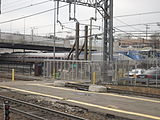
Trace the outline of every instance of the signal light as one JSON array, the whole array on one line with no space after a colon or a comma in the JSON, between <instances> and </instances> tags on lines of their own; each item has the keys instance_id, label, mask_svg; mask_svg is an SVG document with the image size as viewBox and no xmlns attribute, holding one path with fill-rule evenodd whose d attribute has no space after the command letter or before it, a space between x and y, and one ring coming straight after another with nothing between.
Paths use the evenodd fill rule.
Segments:
<instances>
[{"instance_id":1,"label":"signal light","mask_svg":"<svg viewBox=\"0 0 160 120\"><path fill-rule=\"evenodd\" d=\"M4 105L4 120L10 120L10 115L9 117L10 111L10 106L7 100L6 102L5 100Z\"/></svg>"}]
</instances>

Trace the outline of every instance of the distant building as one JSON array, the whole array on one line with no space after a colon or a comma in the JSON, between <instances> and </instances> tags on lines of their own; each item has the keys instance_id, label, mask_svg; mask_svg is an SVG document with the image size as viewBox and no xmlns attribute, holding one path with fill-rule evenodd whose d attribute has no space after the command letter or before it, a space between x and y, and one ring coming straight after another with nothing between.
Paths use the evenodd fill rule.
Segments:
<instances>
[{"instance_id":1,"label":"distant building","mask_svg":"<svg viewBox=\"0 0 160 120\"><path fill-rule=\"evenodd\" d=\"M119 47L124 48L130 48L128 47L136 48L140 48L149 47L153 48L160 49L160 41L158 40L154 40L148 39L150 40L140 39L122 39L118 41L119 45Z\"/></svg>"}]
</instances>

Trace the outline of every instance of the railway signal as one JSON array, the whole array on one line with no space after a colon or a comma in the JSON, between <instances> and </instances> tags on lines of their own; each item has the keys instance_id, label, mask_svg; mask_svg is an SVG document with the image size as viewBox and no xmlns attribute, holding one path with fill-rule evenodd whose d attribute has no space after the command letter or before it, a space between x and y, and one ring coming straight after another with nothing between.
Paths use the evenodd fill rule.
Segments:
<instances>
[{"instance_id":1,"label":"railway signal","mask_svg":"<svg viewBox=\"0 0 160 120\"><path fill-rule=\"evenodd\" d=\"M4 120L10 120L10 115L9 117L10 111L10 106L7 100L6 102L5 100L4 105Z\"/></svg>"}]
</instances>

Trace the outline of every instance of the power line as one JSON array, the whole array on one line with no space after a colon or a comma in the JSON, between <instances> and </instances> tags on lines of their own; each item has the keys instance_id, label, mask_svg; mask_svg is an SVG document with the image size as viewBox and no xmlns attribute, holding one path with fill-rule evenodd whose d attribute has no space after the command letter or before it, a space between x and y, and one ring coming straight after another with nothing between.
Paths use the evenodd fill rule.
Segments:
<instances>
[{"instance_id":1,"label":"power line","mask_svg":"<svg viewBox=\"0 0 160 120\"><path fill-rule=\"evenodd\" d=\"M128 26L128 25L130 25L117 18L115 18L115 19L124 24ZM142 31L140 29L136 28L133 26L129 26L130 27L135 30L137 30Z\"/></svg>"},{"instance_id":2,"label":"power line","mask_svg":"<svg viewBox=\"0 0 160 120\"><path fill-rule=\"evenodd\" d=\"M10 8L15 8L15 6L26 5L28 3L25 1L21 1L17 3L7 4L9 5L3 5L3 10L12 9Z\"/></svg>"},{"instance_id":3,"label":"power line","mask_svg":"<svg viewBox=\"0 0 160 120\"><path fill-rule=\"evenodd\" d=\"M155 14L159 14L160 12L160 11L154 11L150 12L146 12L134 14L128 14L124 15L114 16L114 18L116 18L119 17L117 18L122 17L126 17L137 16L142 15Z\"/></svg>"},{"instance_id":4,"label":"power line","mask_svg":"<svg viewBox=\"0 0 160 120\"><path fill-rule=\"evenodd\" d=\"M147 31L125 31L128 32L129 32L133 33L131 32L136 33L141 33L139 32L143 33ZM160 30L152 30L148 31L149 32L155 33L160 31ZM119 32L118 30L117 32Z\"/></svg>"},{"instance_id":5,"label":"power line","mask_svg":"<svg viewBox=\"0 0 160 120\"><path fill-rule=\"evenodd\" d=\"M13 4L18 2L18 3L23 1L23 2L27 0L15 0L17 1L8 2L4 2L3 5L6 6L9 4Z\"/></svg>"},{"instance_id":6,"label":"power line","mask_svg":"<svg viewBox=\"0 0 160 120\"><path fill-rule=\"evenodd\" d=\"M45 1L33 4L22 7L10 10L2 13L3 14L4 14L17 11L23 9L35 6L39 5L50 2L52 0L49 0Z\"/></svg>"},{"instance_id":7,"label":"power line","mask_svg":"<svg viewBox=\"0 0 160 120\"><path fill-rule=\"evenodd\" d=\"M150 14L156 14L160 13L160 11L155 11L151 12L147 12L134 14L129 14L116 16L112 17L115 19L115 18L124 17L136 16L140 15L144 15L147 14L145 15ZM77 20L80 21L89 21L91 19L84 19L82 20ZM65 24L74 23L72 22L65 22L67 23L62 23ZM104 18L102 18L97 18L97 20L100 20Z\"/></svg>"},{"instance_id":8,"label":"power line","mask_svg":"<svg viewBox=\"0 0 160 120\"><path fill-rule=\"evenodd\" d=\"M133 37L135 36L131 33L129 33L120 29L116 27L113 28L116 29L129 35L132 35Z\"/></svg>"},{"instance_id":9,"label":"power line","mask_svg":"<svg viewBox=\"0 0 160 120\"><path fill-rule=\"evenodd\" d=\"M58 8L54 8L52 9L51 9L40 12L26 16L21 17L9 20L1 22L0 23L1 24L2 24L15 21L27 18L41 14L52 11ZM69 5L64 5L59 7L60 8L67 6Z\"/></svg>"},{"instance_id":10,"label":"power line","mask_svg":"<svg viewBox=\"0 0 160 120\"><path fill-rule=\"evenodd\" d=\"M152 12L148 12L133 14L129 14L116 16L113 18L125 17L136 16L141 15L152 14L156 14L160 13L160 11L154 11ZM53 1L51 0L47 0L49 1L44 1L39 3L33 4L19 8L4 12L5 13L1 13L3 14L15 11L29 7L35 6L41 4L46 3L50 1ZM119 26L115 26L118 27L124 27L138 25L144 25L142 24L133 24L133 25ZM81 21L87 21L90 19L85 19L83 20L78 20ZM65 22L67 23L62 23L65 24L74 23L72 22ZM101 20L103 18L98 18L98 20ZM144 23L147 24L151 24L149 23ZM16 0L18 1L20 0Z\"/></svg>"},{"instance_id":11,"label":"power line","mask_svg":"<svg viewBox=\"0 0 160 120\"><path fill-rule=\"evenodd\" d=\"M117 27L129 27L133 26L146 25L151 24L149 25L153 24L157 24L160 23L160 22L150 22L148 23L135 24L131 24L119 26L114 26Z\"/></svg>"}]
</instances>

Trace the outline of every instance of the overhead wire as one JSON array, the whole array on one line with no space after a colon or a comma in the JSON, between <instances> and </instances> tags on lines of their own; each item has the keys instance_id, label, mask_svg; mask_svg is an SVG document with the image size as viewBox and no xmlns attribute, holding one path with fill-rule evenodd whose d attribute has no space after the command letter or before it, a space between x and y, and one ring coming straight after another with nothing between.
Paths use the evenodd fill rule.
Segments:
<instances>
[{"instance_id":1,"label":"overhead wire","mask_svg":"<svg viewBox=\"0 0 160 120\"><path fill-rule=\"evenodd\" d=\"M22 1L23 1L23 2L27 0L16 0L14 1L12 0L12 2L5 2L7 1L3 2L4 7L5 6L6 6L10 4L13 4L18 2L18 3Z\"/></svg>"},{"instance_id":2,"label":"overhead wire","mask_svg":"<svg viewBox=\"0 0 160 120\"><path fill-rule=\"evenodd\" d=\"M133 14L129 14L123 15L114 16L114 18L126 17L130 17L135 16L144 15L155 14L159 14L160 12L160 11L152 11L150 12L145 12Z\"/></svg>"},{"instance_id":3,"label":"overhead wire","mask_svg":"<svg viewBox=\"0 0 160 120\"><path fill-rule=\"evenodd\" d=\"M117 18L114 18L117 20L122 23L126 25L130 25ZM141 30L133 26L130 26L131 29L132 27L132 29L141 31Z\"/></svg>"},{"instance_id":4,"label":"overhead wire","mask_svg":"<svg viewBox=\"0 0 160 120\"><path fill-rule=\"evenodd\" d=\"M42 14L48 12L52 11L58 8L51 8L53 9L49 9L44 11L39 12L29 15L17 18L9 20L8 20L1 22L0 23L1 24L7 23L19 20L31 17ZM62 5L64 6L60 6L59 8L65 7L69 5Z\"/></svg>"},{"instance_id":5,"label":"overhead wire","mask_svg":"<svg viewBox=\"0 0 160 120\"><path fill-rule=\"evenodd\" d=\"M2 14L4 14L17 11L23 9L35 6L39 5L50 2L52 0L49 0L45 1L33 4L21 7L14 9L1 13Z\"/></svg>"},{"instance_id":6,"label":"overhead wire","mask_svg":"<svg viewBox=\"0 0 160 120\"><path fill-rule=\"evenodd\" d=\"M147 12L134 14L129 14L116 16L112 17L115 19L115 18L124 17L136 16L141 15L152 14L156 14L160 13L160 11L154 11L152 12ZM77 20L80 21L89 21L91 19L84 19L82 20ZM65 24L73 23L73 21L69 22L62 23ZM97 20L100 20L104 18L102 18L97 18Z\"/></svg>"},{"instance_id":7,"label":"overhead wire","mask_svg":"<svg viewBox=\"0 0 160 120\"><path fill-rule=\"evenodd\" d=\"M137 15L143 15L143 14L156 14L156 13L160 13L160 11L154 11L154 12L137 13L137 14L126 14L126 15L115 16L114 18L118 18L118 17L129 17L129 16L137 16ZM5 13L9 13L9 12L12 12L17 10L24 9L24 8L31 7L31 6L39 5L39 4L42 4L53 0L42 1L44 2L36 3L36 4L32 4L32 5L24 6L25 7L17 8L17 9L13 9L13 10L7 11ZM89 19L79 20L79 21L88 21ZM73 23L73 22L66 22L66 23L62 23L62 24L69 24L69 23ZM140 25L140 24L133 24L133 27L134 25ZM132 25L126 25L127 28L128 26L132 26ZM98 20L101 20L102 18L98 18ZM123 26L116 26L116 27L123 27ZM144 23L144 24L149 24L149 23ZM3 13L2 13L3 14ZM14 20L13 21L14 21ZM2 23L2 22L1 22ZM125 27L125 26L124 27Z\"/></svg>"},{"instance_id":8,"label":"overhead wire","mask_svg":"<svg viewBox=\"0 0 160 120\"><path fill-rule=\"evenodd\" d=\"M17 3L15 3L4 5L2 3L2 7L4 11L5 10L13 8L13 7L27 4L27 2L25 1L21 1Z\"/></svg>"},{"instance_id":9,"label":"overhead wire","mask_svg":"<svg viewBox=\"0 0 160 120\"><path fill-rule=\"evenodd\" d=\"M13 19L11 20L0 22L0 24L2 24L10 22L15 21L26 18L41 14L54 10L55 9L51 9L44 11L40 12L30 15L18 18ZM139 13L135 14L130 14L115 16L114 19L117 18L115 19L122 17L128 17L142 15L152 14L156 14L160 13L160 11L154 11L152 12ZM128 34L131 34L129 33L119 29L119 27L132 27L133 29L133 26L143 25L150 24L156 24L160 22L145 23L141 24L127 24L123 22L123 23L127 25L119 26L115 26L116 29L120 31L124 32ZM19 8L4 12L5 13L1 13L3 14L16 11L18 10L25 9L25 8L34 6L49 2L52 0L48 0L46 1L45 1L38 3L33 4ZM78 20L81 21L87 21L90 19L86 19L84 20ZM100 20L103 18L97 18ZM63 5L65 6L60 6L63 7L68 5ZM68 24L66 23L68 22L64 23L62 24ZM69 22L67 23L71 23L73 22Z\"/></svg>"},{"instance_id":10,"label":"overhead wire","mask_svg":"<svg viewBox=\"0 0 160 120\"><path fill-rule=\"evenodd\" d=\"M116 29L129 35L132 35L134 38L135 35L131 33L129 33L116 27L113 28Z\"/></svg>"},{"instance_id":11,"label":"overhead wire","mask_svg":"<svg viewBox=\"0 0 160 120\"><path fill-rule=\"evenodd\" d=\"M135 24L131 24L119 26L114 26L117 27L127 27L136 26L143 25L156 24L160 23L160 22L148 22L150 23L145 23Z\"/></svg>"}]
</instances>

